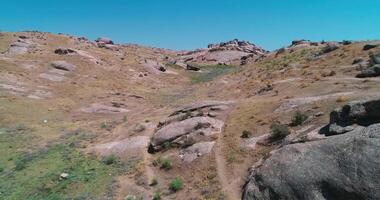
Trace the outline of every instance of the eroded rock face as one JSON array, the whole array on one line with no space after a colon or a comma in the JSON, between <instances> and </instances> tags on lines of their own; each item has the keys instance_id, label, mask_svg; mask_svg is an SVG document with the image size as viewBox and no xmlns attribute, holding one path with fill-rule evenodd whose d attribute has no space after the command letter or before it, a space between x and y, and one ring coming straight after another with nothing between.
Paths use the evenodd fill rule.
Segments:
<instances>
[{"instance_id":1,"label":"eroded rock face","mask_svg":"<svg viewBox=\"0 0 380 200\"><path fill-rule=\"evenodd\" d=\"M218 115L223 113L225 110L229 108L229 102L207 101L198 103L185 107L174 112L166 119L160 122L157 126L155 133L151 139L149 150L150 154L175 145L176 147L185 148L200 142L208 142L216 139L218 134L221 133L224 124L223 117Z\"/></svg>"},{"instance_id":2,"label":"eroded rock face","mask_svg":"<svg viewBox=\"0 0 380 200\"><path fill-rule=\"evenodd\" d=\"M376 124L371 126L338 136L333 136L327 139L314 142L295 144L286 146L277 151L258 168L253 170L243 192L243 200L249 200L258 199L262 200L269 199L347 199L349 200L380 199L380 180L380 160L376 158L380 155L380 124Z\"/></svg>"}]
</instances>

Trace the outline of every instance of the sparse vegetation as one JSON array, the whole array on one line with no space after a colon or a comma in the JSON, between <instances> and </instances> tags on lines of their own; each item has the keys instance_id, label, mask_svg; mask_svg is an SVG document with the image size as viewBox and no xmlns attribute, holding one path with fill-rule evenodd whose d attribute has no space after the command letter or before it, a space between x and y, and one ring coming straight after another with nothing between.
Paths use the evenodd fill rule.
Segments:
<instances>
[{"instance_id":1,"label":"sparse vegetation","mask_svg":"<svg viewBox=\"0 0 380 200\"><path fill-rule=\"evenodd\" d=\"M274 141L282 139L291 133L287 125L281 124L276 122L272 124L271 123L270 130L271 128L270 137L271 141Z\"/></svg>"},{"instance_id":2,"label":"sparse vegetation","mask_svg":"<svg viewBox=\"0 0 380 200\"><path fill-rule=\"evenodd\" d=\"M155 191L153 196L153 200L161 200L162 199L161 194L161 192L159 191Z\"/></svg>"},{"instance_id":3,"label":"sparse vegetation","mask_svg":"<svg viewBox=\"0 0 380 200\"><path fill-rule=\"evenodd\" d=\"M173 191L174 192L176 192L182 189L183 189L183 180L179 177L177 177L171 181L169 187L169 189Z\"/></svg>"},{"instance_id":4,"label":"sparse vegetation","mask_svg":"<svg viewBox=\"0 0 380 200\"><path fill-rule=\"evenodd\" d=\"M307 119L308 118L307 115L299 111L296 111L292 117L291 122L291 124L289 125L294 126L298 126L303 124Z\"/></svg>"},{"instance_id":5,"label":"sparse vegetation","mask_svg":"<svg viewBox=\"0 0 380 200\"><path fill-rule=\"evenodd\" d=\"M188 72L190 73L190 77L193 83L198 83L210 81L217 77L221 75L238 71L240 68L238 67L226 65L210 65L206 66L195 66L201 68L202 72Z\"/></svg>"},{"instance_id":6,"label":"sparse vegetation","mask_svg":"<svg viewBox=\"0 0 380 200\"><path fill-rule=\"evenodd\" d=\"M109 155L104 157L102 161L103 161L104 164L109 165L116 164L118 161L118 159L116 155L115 154L111 154Z\"/></svg>"},{"instance_id":7,"label":"sparse vegetation","mask_svg":"<svg viewBox=\"0 0 380 200\"><path fill-rule=\"evenodd\" d=\"M0 128L4 133L0 134L0 152L4 153L0 160L2 171L0 170L1 181L0 182L0 199L29 199L33 200L42 199L87 199L106 198L109 184L110 186L114 176L125 172L130 168L120 165L107 165L100 161L94 157L90 157L82 153L70 145L70 138L66 138L58 143L52 144L45 148L41 149L32 146L38 138L28 129L15 129L11 127L7 129ZM71 174L67 179L60 179L60 174L64 172Z\"/></svg>"},{"instance_id":8,"label":"sparse vegetation","mask_svg":"<svg viewBox=\"0 0 380 200\"><path fill-rule=\"evenodd\" d=\"M172 163L171 159L167 158L165 158L162 160L161 167L163 169L168 170L172 169Z\"/></svg>"},{"instance_id":9,"label":"sparse vegetation","mask_svg":"<svg viewBox=\"0 0 380 200\"><path fill-rule=\"evenodd\" d=\"M241 137L242 138L248 138L252 137L252 132L245 130L243 130Z\"/></svg>"}]
</instances>

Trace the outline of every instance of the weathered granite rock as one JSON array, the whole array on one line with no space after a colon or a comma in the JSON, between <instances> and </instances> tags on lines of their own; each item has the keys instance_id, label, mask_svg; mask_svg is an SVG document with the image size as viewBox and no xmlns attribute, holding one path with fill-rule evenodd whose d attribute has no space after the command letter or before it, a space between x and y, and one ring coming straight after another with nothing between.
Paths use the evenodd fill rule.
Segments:
<instances>
[{"instance_id":1,"label":"weathered granite rock","mask_svg":"<svg viewBox=\"0 0 380 200\"><path fill-rule=\"evenodd\" d=\"M72 64L65 61L53 61L52 63L51 61L51 66L56 69L60 70L69 71L73 71L76 67L76 66Z\"/></svg>"},{"instance_id":2,"label":"weathered granite rock","mask_svg":"<svg viewBox=\"0 0 380 200\"><path fill-rule=\"evenodd\" d=\"M160 150L164 148L168 143L171 145L177 145L182 147L189 146L199 141L206 140L212 136L212 135L220 133L222 129L224 122L210 117L191 117L193 118L186 119L182 121L176 122L171 123L163 127L157 131L151 139L151 143L150 152L155 152Z\"/></svg>"},{"instance_id":3,"label":"weathered granite rock","mask_svg":"<svg viewBox=\"0 0 380 200\"><path fill-rule=\"evenodd\" d=\"M346 134L328 137L327 139L311 142L288 145L276 151L258 167L252 170L250 177L243 190L243 200L301 199L324 200L334 199L355 200L380 199L380 161L378 158L380 154L380 124L375 124L365 128L360 128Z\"/></svg>"}]
</instances>

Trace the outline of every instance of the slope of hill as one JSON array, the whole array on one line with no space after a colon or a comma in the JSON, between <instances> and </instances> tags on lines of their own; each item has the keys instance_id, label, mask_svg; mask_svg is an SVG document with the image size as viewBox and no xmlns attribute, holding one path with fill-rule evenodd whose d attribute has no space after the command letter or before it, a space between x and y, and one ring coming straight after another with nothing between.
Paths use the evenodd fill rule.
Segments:
<instances>
[{"instance_id":1,"label":"slope of hill","mask_svg":"<svg viewBox=\"0 0 380 200\"><path fill-rule=\"evenodd\" d=\"M377 68L380 63L380 48L378 41L349 42L323 42L295 41L289 46L273 52L268 52L250 43L236 40L211 46L206 49L184 52L133 45L114 44L110 39L102 38L96 41L90 41L85 38L38 32L0 33L0 83L0 151L4 152L0 160L0 199L154 199L240 199L243 193L243 199L276 199L279 195L301 200L304 196L270 188L274 177L265 177L262 182L253 179L259 177L266 172L277 173L274 168L267 168L269 162L278 164L278 151L293 155L288 144L301 143L310 144L316 140L331 144L328 134L319 134L321 128L331 121L328 114L336 108L346 105L349 101L370 98L379 98L380 80ZM326 195L334 195L349 192L360 198L376 198L378 194L364 197L360 191L379 183L368 181L359 188L351 187L347 189L328 187L319 199L329 199ZM342 133L351 129L339 124L337 132ZM373 151L379 152L378 140L372 139L377 146ZM373 172L379 172L379 167L372 166ZM370 115L371 120L377 122L377 116ZM360 131L353 122L355 134ZM369 157L366 162L376 162ZM308 173L305 166L301 171ZM359 123L358 127L367 126Z\"/></svg>"}]
</instances>

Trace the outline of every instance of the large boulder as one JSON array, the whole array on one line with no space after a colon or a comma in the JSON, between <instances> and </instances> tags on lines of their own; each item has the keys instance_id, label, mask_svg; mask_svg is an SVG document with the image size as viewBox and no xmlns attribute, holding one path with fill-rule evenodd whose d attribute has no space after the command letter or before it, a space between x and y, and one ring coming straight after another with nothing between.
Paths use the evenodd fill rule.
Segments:
<instances>
[{"instance_id":1,"label":"large boulder","mask_svg":"<svg viewBox=\"0 0 380 200\"><path fill-rule=\"evenodd\" d=\"M358 126L367 126L374 123L380 123L380 99L366 99L368 100L354 101L349 103L345 105L340 108L336 109L330 113L330 120L329 124L322 128L318 133L328 136L334 135L341 134L351 131Z\"/></svg>"},{"instance_id":2,"label":"large boulder","mask_svg":"<svg viewBox=\"0 0 380 200\"><path fill-rule=\"evenodd\" d=\"M373 77L380 76L380 65L378 64L376 65L375 65L363 70L363 71L360 72L362 73L357 74L356 77L359 78Z\"/></svg>"},{"instance_id":3,"label":"large boulder","mask_svg":"<svg viewBox=\"0 0 380 200\"><path fill-rule=\"evenodd\" d=\"M157 131L154 135L151 140L151 146L150 151L153 152L158 151L164 148L168 145L172 146L175 145L183 147L189 146L199 141L206 140L215 134L220 133L224 124L223 121L209 117L191 117L193 118L186 119L182 121L176 122L171 123L163 127Z\"/></svg>"},{"instance_id":4,"label":"large boulder","mask_svg":"<svg viewBox=\"0 0 380 200\"><path fill-rule=\"evenodd\" d=\"M370 124L376 123L380 123L380 99L370 99L368 100L354 101L347 104L340 108L336 109L330 113L330 124L337 124L341 126L347 126L355 124L366 126Z\"/></svg>"},{"instance_id":5,"label":"large boulder","mask_svg":"<svg viewBox=\"0 0 380 200\"><path fill-rule=\"evenodd\" d=\"M179 109L175 111L165 119L159 122L150 143L148 152L153 153L171 147L175 147L186 148L194 144L193 148L188 149L187 153L197 151L201 148L203 152L208 152L203 150L208 149L203 147L208 146L212 143L203 143L198 145L194 145L203 142L209 142L215 140L221 132L224 124L224 120L228 111L229 105L233 102L213 101L205 101L201 102L197 102ZM194 158L193 154L188 156ZM184 160L192 160L187 158Z\"/></svg>"},{"instance_id":6,"label":"large boulder","mask_svg":"<svg viewBox=\"0 0 380 200\"><path fill-rule=\"evenodd\" d=\"M252 170L250 177L243 190L243 200L298 199L328 200L332 199L351 200L380 199L380 159L378 159L380 152L380 124L375 124L365 128L360 128L346 134L328 137L327 139L318 141L288 145L276 151L258 167Z\"/></svg>"}]
</instances>

